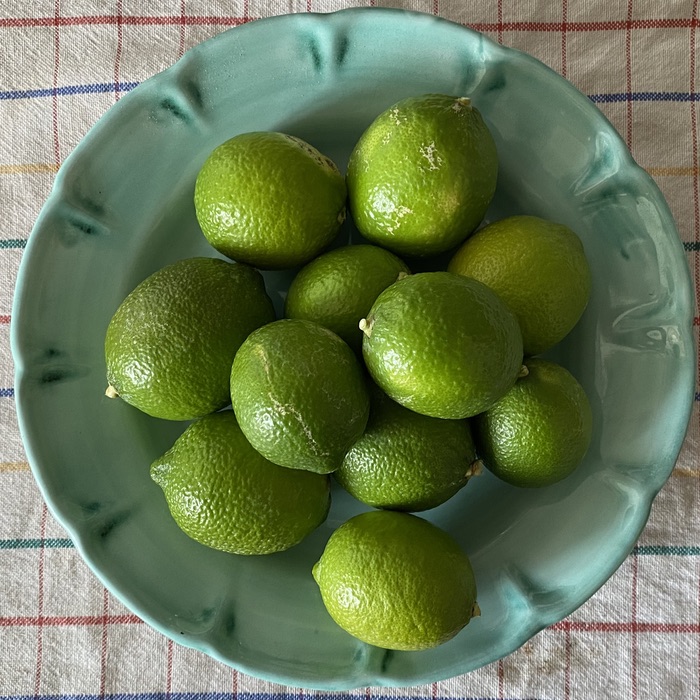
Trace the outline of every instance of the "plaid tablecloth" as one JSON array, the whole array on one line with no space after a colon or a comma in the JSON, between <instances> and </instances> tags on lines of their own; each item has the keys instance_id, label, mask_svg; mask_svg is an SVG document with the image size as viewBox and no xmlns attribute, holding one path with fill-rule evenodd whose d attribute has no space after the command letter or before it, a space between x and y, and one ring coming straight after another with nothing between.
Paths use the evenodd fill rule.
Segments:
<instances>
[{"instance_id":1,"label":"plaid tablecloth","mask_svg":"<svg viewBox=\"0 0 700 700\"><path fill-rule=\"evenodd\" d=\"M45 506L29 470L17 426L9 339L13 290L26 241L60 164L99 117L137 83L172 64L187 48L226 29L263 17L287 12L330 11L357 5L400 7L434 13L475 28L500 43L526 50L565 76L596 103L621 133L638 163L656 179L675 215L696 284L700 281L700 211L698 171L698 88L700 40L697 0L428 0L349 2L335 0L0 0L0 697L66 698L114 696L136 700L166 696L188 699L301 697L312 693L261 682L172 643L145 625L102 588ZM392 697L543 700L638 699L691 700L700 696L700 417L695 409L680 461L655 503L649 523L635 549L613 578L586 604L567 619L540 633L511 656L473 673L429 686L392 690L367 688L353 694L367 698Z\"/></svg>"}]
</instances>

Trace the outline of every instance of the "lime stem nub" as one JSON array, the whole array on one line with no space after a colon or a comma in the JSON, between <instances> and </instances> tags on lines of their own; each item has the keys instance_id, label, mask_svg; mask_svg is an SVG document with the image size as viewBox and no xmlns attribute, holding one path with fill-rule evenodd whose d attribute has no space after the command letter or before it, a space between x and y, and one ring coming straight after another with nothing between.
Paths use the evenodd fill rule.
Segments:
<instances>
[{"instance_id":1,"label":"lime stem nub","mask_svg":"<svg viewBox=\"0 0 700 700\"><path fill-rule=\"evenodd\" d=\"M529 370L527 366L523 364L520 369L518 374L518 378L522 378L528 376L529 372Z\"/></svg>"},{"instance_id":2,"label":"lime stem nub","mask_svg":"<svg viewBox=\"0 0 700 700\"><path fill-rule=\"evenodd\" d=\"M457 97L457 102L463 106L468 107L472 106L471 105L471 100L469 97L463 96L458 98Z\"/></svg>"},{"instance_id":3,"label":"lime stem nub","mask_svg":"<svg viewBox=\"0 0 700 700\"><path fill-rule=\"evenodd\" d=\"M111 399L118 397L119 395L116 389L111 385L109 385L106 390L105 393L106 396Z\"/></svg>"},{"instance_id":4,"label":"lime stem nub","mask_svg":"<svg viewBox=\"0 0 700 700\"><path fill-rule=\"evenodd\" d=\"M469 478L482 474L484 469L484 464L481 459L477 459L470 464L465 474L466 477Z\"/></svg>"},{"instance_id":5,"label":"lime stem nub","mask_svg":"<svg viewBox=\"0 0 700 700\"><path fill-rule=\"evenodd\" d=\"M481 611L480 607L476 601L475 600L471 613L472 617L480 617L481 615Z\"/></svg>"},{"instance_id":6,"label":"lime stem nub","mask_svg":"<svg viewBox=\"0 0 700 700\"><path fill-rule=\"evenodd\" d=\"M368 320L364 318L360 320L359 325L360 330L365 334L368 338L371 337L372 327L372 321L368 321Z\"/></svg>"}]
</instances>

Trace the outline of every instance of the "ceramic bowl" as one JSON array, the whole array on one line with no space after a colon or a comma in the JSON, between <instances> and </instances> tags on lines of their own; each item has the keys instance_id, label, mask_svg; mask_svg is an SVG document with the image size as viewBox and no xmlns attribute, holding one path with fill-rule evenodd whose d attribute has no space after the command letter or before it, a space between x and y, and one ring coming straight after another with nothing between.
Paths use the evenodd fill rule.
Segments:
<instances>
[{"instance_id":1,"label":"ceramic bowl","mask_svg":"<svg viewBox=\"0 0 700 700\"><path fill-rule=\"evenodd\" d=\"M694 379L691 284L683 250L669 210L655 184L634 162L615 130L587 98L534 58L497 45L477 33L432 16L392 10L358 9L326 15L298 14L257 21L222 34L192 49L172 68L140 85L108 111L64 164L27 245L18 281L12 332L19 419L28 457L45 499L95 573L131 610L165 635L257 677L310 688L333 689L427 683L469 671L509 654L542 628L570 614L610 577L632 548L647 519L650 503L671 472L689 420ZM501 157L498 190L486 220L517 213L535 214L567 224L581 236L593 273L592 299L579 325L550 356L566 365L584 385L594 409L594 437L587 459L569 479L543 490L518 490L484 474L446 504L423 515L453 534L471 557L477 577L482 614L450 642L427 652L392 652L363 644L338 628L325 610L310 571L333 529L363 507L337 489L328 521L301 545L278 555L245 558L208 549L183 535L170 517L161 490L149 479L149 465L186 426L149 418L126 404L105 398L104 333L111 315L128 292L150 273L173 260L194 255L214 255L197 226L192 201L195 175L212 148L235 134L253 130L281 130L308 140L344 168L356 139L377 114L399 99L428 92L469 95L488 122ZM290 272L265 275L279 310Z\"/></svg>"}]
</instances>

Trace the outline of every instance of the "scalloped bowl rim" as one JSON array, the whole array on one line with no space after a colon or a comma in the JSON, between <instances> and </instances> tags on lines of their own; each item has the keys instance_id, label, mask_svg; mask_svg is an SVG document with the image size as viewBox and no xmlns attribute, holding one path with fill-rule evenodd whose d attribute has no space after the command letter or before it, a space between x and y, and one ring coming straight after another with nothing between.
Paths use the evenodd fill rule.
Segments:
<instances>
[{"instance_id":1,"label":"scalloped bowl rim","mask_svg":"<svg viewBox=\"0 0 700 700\"><path fill-rule=\"evenodd\" d=\"M293 674L277 673L233 661L206 645L182 639L161 620L151 616L150 612L132 599L130 592L114 582L93 557L89 541L79 522L75 522L64 510L59 494L54 494L47 486L43 473L44 468L34 453L32 444L25 439L24 445L34 477L46 502L63 527L67 530L79 553L106 588L149 625L176 642L203 651L219 661L263 680L322 690L346 690L364 686L338 678L329 678L327 683L307 685ZM66 159L56 175L51 192L32 230L19 271L13 305L13 320L23 321L23 299L30 285L32 261L40 253L45 215L50 203L61 197L65 172L88 155L96 136L109 129L113 120L118 117L120 106L139 94L185 61L193 50L202 46L228 41L232 34L239 36L251 26L264 23L271 31L283 26L292 15L277 15L229 29L189 50L172 66L136 86L98 120ZM474 30L461 26L465 36L484 41L492 52L505 62L514 58L529 63L538 71L546 70L588 114L614 141L615 146L626 160L625 167L648 179L650 188L658 194L655 202L670 240L679 238L672 215L654 180L632 159L624 142L610 122L585 95L554 71L536 59L516 49L501 46ZM564 615L569 614L579 607L604 584L628 556L647 521L652 502L670 474L681 448L686 432L677 433L673 459L648 491L642 507L637 510L633 529L636 534L632 542L622 542L598 580L586 590L583 599L571 602ZM411 21L424 13L388 8L349 8L331 13L306 13L309 17L331 24L339 17L346 19L371 12L379 19L390 22L401 20ZM562 618L561 611L553 610L550 619L543 616L521 631L512 643L499 649L486 664L510 654L539 631ZM15 365L16 387L20 386L26 361L20 350L16 322L11 325L11 344ZM375 681L378 685L397 687L427 683L452 677L454 672L441 675L424 675L399 683ZM19 427L23 437L27 435L29 419L19 390L16 398ZM682 420L687 429L692 409L692 386L689 385L687 408ZM460 26L448 20L426 14L438 26ZM467 659L460 673L468 672L483 665L470 666ZM689 377L695 378L695 365L691 360L692 368L686 368ZM688 271L686 284L690 290L690 276Z\"/></svg>"}]
</instances>

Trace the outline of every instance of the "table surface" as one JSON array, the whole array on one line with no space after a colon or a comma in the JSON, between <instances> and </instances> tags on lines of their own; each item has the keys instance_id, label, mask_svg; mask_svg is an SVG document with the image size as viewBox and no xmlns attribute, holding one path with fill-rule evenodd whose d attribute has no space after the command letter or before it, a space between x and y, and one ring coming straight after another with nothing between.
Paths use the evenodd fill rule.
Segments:
<instances>
[{"instance_id":1,"label":"table surface","mask_svg":"<svg viewBox=\"0 0 700 700\"><path fill-rule=\"evenodd\" d=\"M28 236L60 165L97 119L134 85L170 65L190 47L218 33L257 18L290 12L329 11L351 6L400 7L437 14L484 32L493 40L530 52L590 96L620 132L638 163L654 177L672 208L697 286L699 269L700 213L698 174L698 62L700 37L697 0L470 0L411 0L404 2L345 2L341 0L54 0L0 0L0 697L63 697L116 695L135 699L176 695L189 698L300 696L309 692L263 682L216 663L203 654L175 645L136 618L103 588L78 555L66 533L47 510L27 464L17 426L9 335L14 284ZM700 514L699 415L695 408L678 464L653 505L650 520L633 552L605 586L569 618L541 632L511 656L472 673L426 687L358 690L360 696L543 699L637 698L682 700L700 697Z\"/></svg>"}]
</instances>

